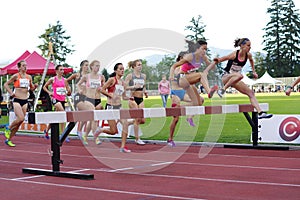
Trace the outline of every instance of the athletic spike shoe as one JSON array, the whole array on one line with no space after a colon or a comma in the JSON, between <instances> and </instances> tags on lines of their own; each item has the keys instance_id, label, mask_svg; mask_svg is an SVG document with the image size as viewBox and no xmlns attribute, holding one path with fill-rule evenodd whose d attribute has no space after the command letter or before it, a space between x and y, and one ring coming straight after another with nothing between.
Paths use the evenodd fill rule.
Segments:
<instances>
[{"instance_id":1,"label":"athletic spike shoe","mask_svg":"<svg viewBox=\"0 0 300 200\"><path fill-rule=\"evenodd\" d=\"M222 98L225 92L225 90L224 89L220 89L217 91L217 95L218 94L220 98Z\"/></svg>"},{"instance_id":2,"label":"athletic spike shoe","mask_svg":"<svg viewBox=\"0 0 300 200\"><path fill-rule=\"evenodd\" d=\"M5 129L4 134L6 139L9 139L10 137L10 130L9 129Z\"/></svg>"},{"instance_id":3,"label":"athletic spike shoe","mask_svg":"<svg viewBox=\"0 0 300 200\"><path fill-rule=\"evenodd\" d=\"M167 145L171 147L175 147L176 146L174 141L172 140L167 140Z\"/></svg>"},{"instance_id":4,"label":"athletic spike shoe","mask_svg":"<svg viewBox=\"0 0 300 200\"><path fill-rule=\"evenodd\" d=\"M193 121L193 118L187 118L186 120L189 124L190 126L195 127L195 125Z\"/></svg>"},{"instance_id":5,"label":"athletic spike shoe","mask_svg":"<svg viewBox=\"0 0 300 200\"><path fill-rule=\"evenodd\" d=\"M87 136L83 135L82 136L82 141L84 145L88 145Z\"/></svg>"},{"instance_id":6,"label":"athletic spike shoe","mask_svg":"<svg viewBox=\"0 0 300 200\"><path fill-rule=\"evenodd\" d=\"M130 150L126 147L123 148L120 148L120 152L123 153L130 153L132 151Z\"/></svg>"},{"instance_id":7,"label":"athletic spike shoe","mask_svg":"<svg viewBox=\"0 0 300 200\"><path fill-rule=\"evenodd\" d=\"M135 144L141 145L145 145L145 141L144 143L141 139L139 139L135 141L137 143Z\"/></svg>"},{"instance_id":8,"label":"athletic spike shoe","mask_svg":"<svg viewBox=\"0 0 300 200\"><path fill-rule=\"evenodd\" d=\"M16 145L9 140L7 138L5 141L5 144L9 146L10 147L15 147Z\"/></svg>"},{"instance_id":9,"label":"athletic spike shoe","mask_svg":"<svg viewBox=\"0 0 300 200\"><path fill-rule=\"evenodd\" d=\"M65 140L66 143L69 143L70 142L70 138L68 136Z\"/></svg>"},{"instance_id":10,"label":"athletic spike shoe","mask_svg":"<svg viewBox=\"0 0 300 200\"><path fill-rule=\"evenodd\" d=\"M265 112L260 112L258 116L258 119L267 119L272 117L274 115L272 114L268 114Z\"/></svg>"},{"instance_id":11,"label":"athletic spike shoe","mask_svg":"<svg viewBox=\"0 0 300 200\"><path fill-rule=\"evenodd\" d=\"M216 85L214 86L213 86L210 90L208 94L208 98L212 98L214 94L218 89L218 86Z\"/></svg>"},{"instance_id":12,"label":"athletic spike shoe","mask_svg":"<svg viewBox=\"0 0 300 200\"><path fill-rule=\"evenodd\" d=\"M45 139L49 140L48 139L50 138L48 133L45 129L44 131L44 135Z\"/></svg>"},{"instance_id":13,"label":"athletic spike shoe","mask_svg":"<svg viewBox=\"0 0 300 200\"><path fill-rule=\"evenodd\" d=\"M98 145L102 144L101 140L97 137L95 140L95 144Z\"/></svg>"}]
</instances>

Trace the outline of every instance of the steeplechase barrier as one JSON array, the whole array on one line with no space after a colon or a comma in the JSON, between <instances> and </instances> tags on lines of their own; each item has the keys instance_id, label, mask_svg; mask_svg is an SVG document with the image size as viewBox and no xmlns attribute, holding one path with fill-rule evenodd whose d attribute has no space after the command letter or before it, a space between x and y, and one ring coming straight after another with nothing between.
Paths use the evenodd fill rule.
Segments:
<instances>
[{"instance_id":1,"label":"steeplechase barrier","mask_svg":"<svg viewBox=\"0 0 300 200\"><path fill-rule=\"evenodd\" d=\"M131 119L136 118L144 118L167 117L180 116L195 115L218 114L243 113L252 129L252 145L224 145L225 148L244 148L267 149L285 150L289 147L263 146L258 145L258 128L259 130L258 121L258 114L254 107L250 104L235 104L233 105L205 106L189 106L177 108L151 108L131 109L109 110L72 111L52 112L32 112L28 114L28 122L31 124L51 124L51 139L52 161L52 165L53 171L29 168L23 168L23 173L28 173L33 174L55 176L84 179L92 179L95 177L91 174L77 174L60 172L60 165L63 161L60 158L60 148L68 135L74 127L76 123L80 121L103 120ZM68 122L68 125L61 135L59 138L59 123L65 123ZM263 111L269 111L269 103L261 103L260 106ZM251 117L249 114L251 112Z\"/></svg>"}]
</instances>

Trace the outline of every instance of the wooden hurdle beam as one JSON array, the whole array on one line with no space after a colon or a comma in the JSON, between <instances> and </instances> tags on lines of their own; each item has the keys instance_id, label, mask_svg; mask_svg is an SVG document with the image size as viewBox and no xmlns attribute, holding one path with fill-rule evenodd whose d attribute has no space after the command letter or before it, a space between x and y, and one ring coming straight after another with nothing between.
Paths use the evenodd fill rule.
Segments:
<instances>
[{"instance_id":1,"label":"wooden hurdle beam","mask_svg":"<svg viewBox=\"0 0 300 200\"><path fill-rule=\"evenodd\" d=\"M66 138L69 133L74 126L74 123L81 121L104 120L130 119L135 118L144 118L167 117L180 116L195 115L218 114L243 113L252 129L252 145L224 145L224 148L242 148L261 149L284 150L288 150L288 147L272 146L258 146L258 114L254 107L250 104L242 104L238 105L234 105L204 106L190 106L175 108L150 108L130 109L108 110L71 111L51 112L33 112L28 114L28 122L32 124L51 124L51 138L52 160L53 171L36 169L28 168L30 169L23 169L23 173L67 177L85 179L93 179L93 175L89 174L73 174L60 172L59 165L63 162L60 159L60 147L64 138ZM73 125L63 134L61 141L59 139L59 123L65 123L68 122ZM263 111L269 111L269 103L261 103L260 106ZM250 118L249 112L253 115Z\"/></svg>"},{"instance_id":2,"label":"wooden hurdle beam","mask_svg":"<svg viewBox=\"0 0 300 200\"><path fill-rule=\"evenodd\" d=\"M222 114L246 112L252 112L257 113L254 107L250 104L243 104L239 105L231 105L209 106L189 106L177 108L148 108L130 109L108 110L100 110L78 111L44 112L37 112L29 113L29 123L38 124L57 123L76 122L80 121L101 120L114 120L121 119L144 118L166 117L177 116L197 115L216 114ZM263 111L268 111L269 107L268 103L263 103L259 105Z\"/></svg>"}]
</instances>

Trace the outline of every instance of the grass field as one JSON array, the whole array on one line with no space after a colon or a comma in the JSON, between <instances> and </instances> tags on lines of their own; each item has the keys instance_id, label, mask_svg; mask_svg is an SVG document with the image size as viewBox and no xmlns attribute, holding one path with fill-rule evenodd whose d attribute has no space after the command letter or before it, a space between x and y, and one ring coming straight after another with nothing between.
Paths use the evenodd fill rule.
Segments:
<instances>
[{"instance_id":1,"label":"grass field","mask_svg":"<svg viewBox=\"0 0 300 200\"><path fill-rule=\"evenodd\" d=\"M251 128L243 114L244 113L237 113L235 114L205 115L195 116L194 121L197 123L198 127L190 127L185 120L187 118L182 117L177 127L175 140L185 141L208 142L231 143L250 143ZM298 105L300 98L300 93L292 93L292 95L288 97L283 93L257 93L256 96L260 104L261 103L269 103L269 113L278 114L300 114L300 108ZM149 139L162 140L166 140L168 137L171 118L161 119L154 119L148 119L146 124L142 126L143 137ZM250 103L247 96L240 94L226 94L225 98L221 99L217 95L211 100L205 97L205 101L204 105L213 105L236 104L246 104ZM145 100L145 107L157 107L161 106L161 101L160 97L152 97ZM169 108L171 103L169 100L168 104Z\"/></svg>"},{"instance_id":2,"label":"grass field","mask_svg":"<svg viewBox=\"0 0 300 200\"><path fill-rule=\"evenodd\" d=\"M225 143L241 143L246 144L250 143L251 128L244 116L243 113L237 113L233 114L200 115L194 117L194 121L197 126L195 127L190 127L186 121L186 117L181 117L176 129L175 138L173 138L177 141L214 142ZM292 93L292 95L288 97L283 93L257 93L256 96L260 104L261 103L269 103L269 113L278 114L300 114L300 106L298 106L300 95L299 93ZM172 117L166 118L155 118L147 119L145 124L141 126L143 134L143 139L154 140L167 140L169 133L169 127ZM239 94L227 94L222 100L217 95L212 99L208 99L206 94L204 95L205 101L204 105L244 104L248 104L249 100L247 96ZM146 108L162 107L160 96L159 96L152 96L144 100ZM1 123L7 123L8 120L6 116L2 116ZM171 101L169 98L168 107L170 107ZM105 100L101 103L105 106ZM126 107L128 103L124 103L124 107Z\"/></svg>"}]
</instances>

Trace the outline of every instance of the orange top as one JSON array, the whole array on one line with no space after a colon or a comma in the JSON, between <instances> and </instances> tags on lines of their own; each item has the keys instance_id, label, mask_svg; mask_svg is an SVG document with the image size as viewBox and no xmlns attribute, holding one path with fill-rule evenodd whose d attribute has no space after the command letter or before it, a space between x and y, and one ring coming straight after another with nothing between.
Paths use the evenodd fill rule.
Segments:
<instances>
[{"instance_id":1,"label":"orange top","mask_svg":"<svg viewBox=\"0 0 300 200\"><path fill-rule=\"evenodd\" d=\"M16 81L14 81L14 87L17 88L30 88L30 79L28 74L27 73L25 78L22 78L20 74L18 74L18 77Z\"/></svg>"}]
</instances>

